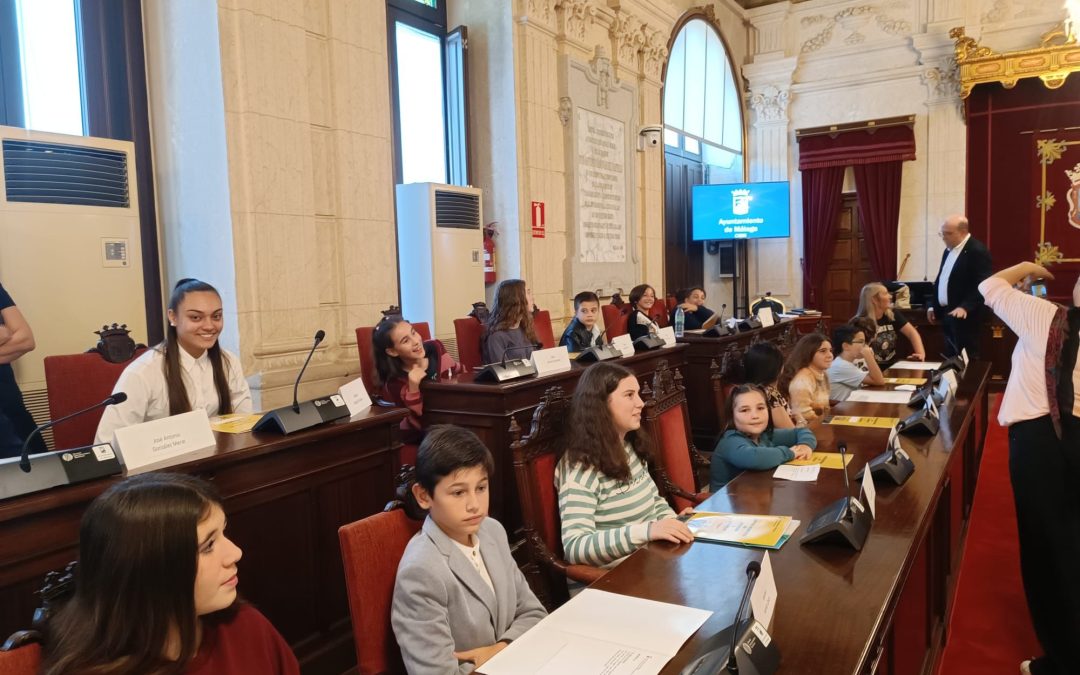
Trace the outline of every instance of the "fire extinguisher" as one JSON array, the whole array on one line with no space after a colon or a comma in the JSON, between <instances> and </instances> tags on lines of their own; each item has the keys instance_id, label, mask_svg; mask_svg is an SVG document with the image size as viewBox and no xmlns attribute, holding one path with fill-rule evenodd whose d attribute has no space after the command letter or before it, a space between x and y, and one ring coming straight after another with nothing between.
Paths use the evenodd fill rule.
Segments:
<instances>
[{"instance_id":1,"label":"fire extinguisher","mask_svg":"<svg viewBox=\"0 0 1080 675\"><path fill-rule=\"evenodd\" d=\"M495 259L495 249L496 223L492 222L485 226L483 243L484 253L484 278L485 284L492 284L496 282Z\"/></svg>"}]
</instances>

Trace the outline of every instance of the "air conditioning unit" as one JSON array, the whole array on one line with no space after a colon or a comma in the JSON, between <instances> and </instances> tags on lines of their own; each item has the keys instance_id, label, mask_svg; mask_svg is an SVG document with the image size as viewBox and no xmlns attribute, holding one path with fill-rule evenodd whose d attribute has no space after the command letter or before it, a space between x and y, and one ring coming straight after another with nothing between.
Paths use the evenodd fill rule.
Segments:
<instances>
[{"instance_id":1,"label":"air conditioning unit","mask_svg":"<svg viewBox=\"0 0 1080 675\"><path fill-rule=\"evenodd\" d=\"M147 334L134 147L131 142L32 131L0 125L0 279L33 329L37 348L14 363L15 376L36 419L42 416L33 401L44 400L45 383L43 361L45 356L84 352L96 342L93 332L107 322L127 323L136 342L146 342Z\"/></svg>"},{"instance_id":2,"label":"air conditioning unit","mask_svg":"<svg viewBox=\"0 0 1080 675\"><path fill-rule=\"evenodd\" d=\"M465 316L474 302L484 300L482 206L482 193L479 189L432 183L415 183L396 186L399 277L402 313L411 322L428 321L434 337L454 345L454 319Z\"/></svg>"}]
</instances>

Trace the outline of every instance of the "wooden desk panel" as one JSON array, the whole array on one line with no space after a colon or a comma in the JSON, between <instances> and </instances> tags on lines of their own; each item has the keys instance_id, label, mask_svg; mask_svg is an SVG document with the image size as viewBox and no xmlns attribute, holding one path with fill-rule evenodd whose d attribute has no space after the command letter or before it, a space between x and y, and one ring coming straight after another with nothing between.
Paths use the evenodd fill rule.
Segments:
<instances>
[{"instance_id":1,"label":"wooden desk panel","mask_svg":"<svg viewBox=\"0 0 1080 675\"><path fill-rule=\"evenodd\" d=\"M942 431L935 437L903 437L902 443L916 464L916 471L904 486L877 487L877 517L862 552L831 545L802 546L798 543L813 515L844 493L841 472L823 469L815 484L772 480L772 471L745 472L699 507L704 510L791 515L803 522L791 541L771 554L779 595L772 633L782 652L781 674L865 674L877 661L880 673L928 674L944 642L945 625L966 521L952 522L956 494L965 502L973 486L963 485L973 474L964 464L979 457L962 449L985 430L976 424L979 410L985 411L989 364L979 363L971 366L942 422ZM653 542L638 551L595 584L595 588L706 609L716 612L662 672L677 673L696 653L703 640L732 623L744 585L746 562L761 558L761 551L704 543L679 546ZM825 426L817 428L820 450L834 450L838 441L845 440L854 457L849 467L852 476L883 449L889 430ZM834 408L835 413L902 417L909 411L902 405L845 403Z\"/></svg>"},{"instance_id":2,"label":"wooden desk panel","mask_svg":"<svg viewBox=\"0 0 1080 675\"><path fill-rule=\"evenodd\" d=\"M509 532L513 532L521 526L520 506L518 500L510 446L512 439L510 431L511 423L528 430L533 412L544 394L551 386L559 386L568 394L573 392L582 372L590 365L573 362L571 370L542 377L532 377L501 383L478 383L474 381L474 372L423 384L425 426L436 424L453 424L473 430L493 453L496 465L491 497L490 514L501 521ZM643 382L649 380L662 360L687 376L686 357L688 346L679 344L672 347L643 352L613 361L629 369Z\"/></svg>"},{"instance_id":3,"label":"wooden desk panel","mask_svg":"<svg viewBox=\"0 0 1080 675\"><path fill-rule=\"evenodd\" d=\"M295 650L305 673L341 673L356 664L337 530L339 526L378 512L392 498L398 448L397 429L406 412L401 409L375 408L355 421L344 420L290 436L267 434L217 434L218 451L210 457L174 466L168 470L198 475L213 482L224 498L230 536L244 552L239 567L241 594L263 611ZM46 491L0 502L0 637L28 627L38 599L33 595L45 574L77 558L78 525L88 503L118 479L108 479Z\"/></svg>"}]
</instances>

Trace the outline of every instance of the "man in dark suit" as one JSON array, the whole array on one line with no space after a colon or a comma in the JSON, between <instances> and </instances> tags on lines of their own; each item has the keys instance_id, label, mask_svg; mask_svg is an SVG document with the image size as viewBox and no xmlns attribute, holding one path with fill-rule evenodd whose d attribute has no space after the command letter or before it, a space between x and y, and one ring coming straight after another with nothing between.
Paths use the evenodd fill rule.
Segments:
<instances>
[{"instance_id":1,"label":"man in dark suit","mask_svg":"<svg viewBox=\"0 0 1080 675\"><path fill-rule=\"evenodd\" d=\"M941 320L945 337L945 356L955 356L965 349L970 359L978 354L978 324L984 305L984 300L977 285L992 274L992 263L990 253L985 245L970 235L968 219L962 215L952 215L941 225L940 235L947 249L943 255L928 311L928 317L931 323Z\"/></svg>"}]
</instances>

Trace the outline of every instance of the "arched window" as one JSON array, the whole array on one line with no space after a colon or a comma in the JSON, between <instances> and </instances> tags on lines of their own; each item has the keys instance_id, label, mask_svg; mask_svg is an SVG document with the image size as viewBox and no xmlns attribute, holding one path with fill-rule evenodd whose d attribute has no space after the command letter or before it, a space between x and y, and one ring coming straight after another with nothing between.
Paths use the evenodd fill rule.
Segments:
<instances>
[{"instance_id":1,"label":"arched window","mask_svg":"<svg viewBox=\"0 0 1080 675\"><path fill-rule=\"evenodd\" d=\"M677 36L671 51L664 86L664 136L666 149L691 159L698 159L706 168L706 182L711 184L743 181L743 124L740 94L736 84L730 58L716 30L703 19L695 18L686 23Z\"/></svg>"}]
</instances>

